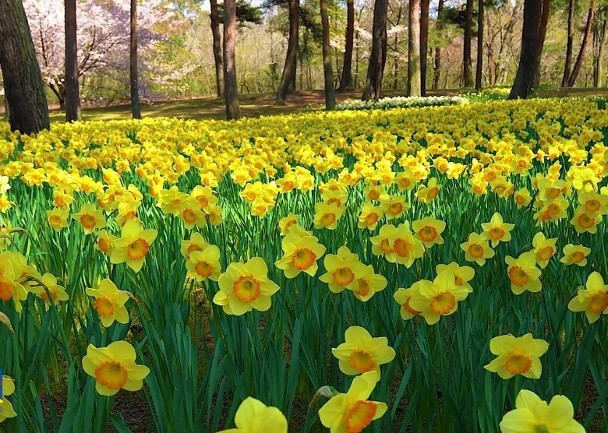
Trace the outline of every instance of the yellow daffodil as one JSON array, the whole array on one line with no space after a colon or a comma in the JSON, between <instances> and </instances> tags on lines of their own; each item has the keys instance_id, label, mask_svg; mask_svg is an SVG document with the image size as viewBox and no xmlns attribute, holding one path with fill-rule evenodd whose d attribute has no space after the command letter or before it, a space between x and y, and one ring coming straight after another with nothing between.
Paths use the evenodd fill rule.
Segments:
<instances>
[{"instance_id":1,"label":"yellow daffodil","mask_svg":"<svg viewBox=\"0 0 608 433\"><path fill-rule=\"evenodd\" d=\"M388 239L389 244L392 251L389 253L385 253L387 260L392 263L404 264L408 268L412 266L415 260L420 258L424 255L425 249L421 241L415 238L412 233L408 221L399 225L396 230Z\"/></svg>"},{"instance_id":2,"label":"yellow daffodil","mask_svg":"<svg viewBox=\"0 0 608 433\"><path fill-rule=\"evenodd\" d=\"M514 199L516 204L518 208L521 208L529 205L532 199L530 193L527 188L522 188L514 192Z\"/></svg>"},{"instance_id":3,"label":"yellow daffodil","mask_svg":"<svg viewBox=\"0 0 608 433\"><path fill-rule=\"evenodd\" d=\"M536 379L540 378L542 373L542 366L540 358L548 350L549 344L545 341L541 339L534 339L530 332L521 337L516 337L511 334L504 335L492 338L490 342L490 352L498 357L483 367L489 371L497 373L503 379L509 379L516 375L520 374L527 378Z\"/></svg>"},{"instance_id":4,"label":"yellow daffodil","mask_svg":"<svg viewBox=\"0 0 608 433\"><path fill-rule=\"evenodd\" d=\"M542 432L553 433L585 433L585 428L574 419L574 411L573 406L569 399L562 395L555 395L548 404L532 391L521 389L517 396L515 404L515 409L508 412L504 415L499 425L501 433L538 433Z\"/></svg>"},{"instance_id":5,"label":"yellow daffodil","mask_svg":"<svg viewBox=\"0 0 608 433\"><path fill-rule=\"evenodd\" d=\"M382 402L372 401L368 400L378 380L378 373L371 371L355 377L347 393L340 393L332 397L319 411L319 416L322 424L326 427L330 429L330 433L360 433L375 420L383 416L387 409L387 405Z\"/></svg>"},{"instance_id":6,"label":"yellow daffodil","mask_svg":"<svg viewBox=\"0 0 608 433\"><path fill-rule=\"evenodd\" d=\"M281 235L287 235L292 225L297 224L298 224L299 216L295 214L291 213L288 215L280 219L278 224L281 232Z\"/></svg>"},{"instance_id":7,"label":"yellow daffodil","mask_svg":"<svg viewBox=\"0 0 608 433\"><path fill-rule=\"evenodd\" d=\"M396 218L400 218L403 214L410 206L406 203L406 196L384 194L383 193L380 197L380 206L383 211L385 215L387 220L395 219Z\"/></svg>"},{"instance_id":8,"label":"yellow daffodil","mask_svg":"<svg viewBox=\"0 0 608 433\"><path fill-rule=\"evenodd\" d=\"M275 263L276 267L282 270L287 278L294 278L302 272L304 272L311 276L315 275L318 269L317 261L325 252L326 248L318 242L318 238L313 236L301 236L295 233L290 233L283 238L282 243L283 257Z\"/></svg>"},{"instance_id":9,"label":"yellow daffodil","mask_svg":"<svg viewBox=\"0 0 608 433\"><path fill-rule=\"evenodd\" d=\"M198 251L202 251L209 245L200 233L196 232L193 232L190 238L181 242L180 247L180 251L183 256L187 259L189 259L191 253Z\"/></svg>"},{"instance_id":10,"label":"yellow daffodil","mask_svg":"<svg viewBox=\"0 0 608 433\"><path fill-rule=\"evenodd\" d=\"M0 253L0 301L8 302L12 300L17 312L21 312L22 308L21 301L25 301L27 299L28 293L22 284L18 283L17 281L20 275L18 275L10 261L9 262L7 252Z\"/></svg>"},{"instance_id":11,"label":"yellow daffodil","mask_svg":"<svg viewBox=\"0 0 608 433\"><path fill-rule=\"evenodd\" d=\"M556 246L557 238L551 238L547 239L543 233L539 232L534 237L532 243L534 250L535 259L537 264L540 268L545 268L550 260L555 254L557 250Z\"/></svg>"},{"instance_id":12,"label":"yellow daffodil","mask_svg":"<svg viewBox=\"0 0 608 433\"><path fill-rule=\"evenodd\" d=\"M47 220L50 227L57 231L61 231L64 227L65 228L69 226L69 210L67 209L56 208L46 212L47 216Z\"/></svg>"},{"instance_id":13,"label":"yellow daffodil","mask_svg":"<svg viewBox=\"0 0 608 433\"><path fill-rule=\"evenodd\" d=\"M143 380L147 377L150 372L149 368L145 366L136 364L136 354L135 350L131 344L125 341L118 341L110 344L106 347L98 348L91 344L87 347L87 353L82 360L82 365L85 372L96 380L96 391L100 394L106 396L113 396L121 389L129 391L139 391L143 386Z\"/></svg>"},{"instance_id":14,"label":"yellow daffodil","mask_svg":"<svg viewBox=\"0 0 608 433\"><path fill-rule=\"evenodd\" d=\"M430 217L426 217L419 220L413 221L412 226L414 233L414 237L422 242L427 249L437 244L443 244L444 240L441 235L445 229L446 223L443 221Z\"/></svg>"},{"instance_id":15,"label":"yellow daffodil","mask_svg":"<svg viewBox=\"0 0 608 433\"><path fill-rule=\"evenodd\" d=\"M362 229L365 228L369 230L374 230L377 226L379 221L385 213L380 206L375 206L371 203L368 202L363 205L361 212L358 218L358 227Z\"/></svg>"},{"instance_id":16,"label":"yellow daffodil","mask_svg":"<svg viewBox=\"0 0 608 433\"><path fill-rule=\"evenodd\" d=\"M136 272L139 272L143 265L152 243L156 239L158 232L153 229L144 229L140 220L136 218L130 220L123 226L120 238L116 240L110 256L111 263L117 264L126 262L128 266Z\"/></svg>"},{"instance_id":17,"label":"yellow daffodil","mask_svg":"<svg viewBox=\"0 0 608 433\"><path fill-rule=\"evenodd\" d=\"M118 237L110 234L105 230L101 230L98 234L97 241L95 245L95 248L107 255L110 256L114 247L113 246Z\"/></svg>"},{"instance_id":18,"label":"yellow daffodil","mask_svg":"<svg viewBox=\"0 0 608 433\"><path fill-rule=\"evenodd\" d=\"M413 283L412 287L406 289L404 288L398 288L393 295L394 300L400 305L400 314L403 320L409 320L421 314L421 312L412 308L410 304L410 300L415 292L419 292L419 288L421 281Z\"/></svg>"},{"instance_id":19,"label":"yellow daffodil","mask_svg":"<svg viewBox=\"0 0 608 433\"><path fill-rule=\"evenodd\" d=\"M46 273L40 277L40 282L45 286L42 286L34 281L30 286L30 291L38 296L46 302L49 303L49 293L54 303L56 303L69 300L69 296L64 287L60 286L57 282L56 277L49 273Z\"/></svg>"},{"instance_id":20,"label":"yellow daffodil","mask_svg":"<svg viewBox=\"0 0 608 433\"><path fill-rule=\"evenodd\" d=\"M81 207L79 212L72 215L72 218L79 223L83 230L85 234L92 234L95 230L106 227L106 220L103 215L102 211L98 210L93 204L87 203Z\"/></svg>"},{"instance_id":21,"label":"yellow daffodil","mask_svg":"<svg viewBox=\"0 0 608 433\"><path fill-rule=\"evenodd\" d=\"M440 187L435 176L429 179L426 185L420 186L416 193L418 200L424 203L428 203L435 199L439 193Z\"/></svg>"},{"instance_id":22,"label":"yellow daffodil","mask_svg":"<svg viewBox=\"0 0 608 433\"><path fill-rule=\"evenodd\" d=\"M506 256L505 261L508 266L507 270L508 276L511 282L511 289L514 294L519 295L527 290L531 292L538 292L541 290L542 286L540 279L541 272L536 265L536 260L534 252L530 251L521 254L517 259L510 256Z\"/></svg>"},{"instance_id":23,"label":"yellow daffodil","mask_svg":"<svg viewBox=\"0 0 608 433\"><path fill-rule=\"evenodd\" d=\"M97 289L87 288L85 293L94 298L93 306L100 318L102 325L106 328L110 326L116 321L121 324L125 324L129 322L129 315L125 305L130 296L128 292L119 290L113 282L109 279L105 279L100 282Z\"/></svg>"},{"instance_id":24,"label":"yellow daffodil","mask_svg":"<svg viewBox=\"0 0 608 433\"><path fill-rule=\"evenodd\" d=\"M608 314L608 285L605 285L602 276L598 272L594 272L589 275L586 284L586 289L580 287L577 294L569 303L568 306L569 310L576 312L584 311L589 323L593 323L597 321L602 314Z\"/></svg>"},{"instance_id":25,"label":"yellow daffodil","mask_svg":"<svg viewBox=\"0 0 608 433\"><path fill-rule=\"evenodd\" d=\"M590 213L585 210L585 208L578 208L575 212L570 222L578 233L583 233L587 232L593 234L597 233L597 225L602 221L602 215L598 213Z\"/></svg>"},{"instance_id":26,"label":"yellow daffodil","mask_svg":"<svg viewBox=\"0 0 608 433\"><path fill-rule=\"evenodd\" d=\"M468 240L460 245L461 249L465 252L465 260L476 263L480 266L484 265L487 259L494 257L495 253L490 247L487 239L484 235L476 233L471 233L468 238Z\"/></svg>"},{"instance_id":27,"label":"yellow daffodil","mask_svg":"<svg viewBox=\"0 0 608 433\"><path fill-rule=\"evenodd\" d=\"M184 209L188 206L188 199L191 199L190 195L179 190L178 186L173 186L168 190L160 190L158 194L158 201L157 205L161 208L164 213L179 216Z\"/></svg>"},{"instance_id":28,"label":"yellow daffodil","mask_svg":"<svg viewBox=\"0 0 608 433\"><path fill-rule=\"evenodd\" d=\"M344 213L344 208L339 206L335 203L329 204L322 202L315 205L314 223L314 227L318 229L320 228L324 228L332 230L336 229L338 221Z\"/></svg>"},{"instance_id":29,"label":"yellow daffodil","mask_svg":"<svg viewBox=\"0 0 608 433\"><path fill-rule=\"evenodd\" d=\"M278 433L287 433L288 429L288 424L285 416L275 407L267 406L260 401L251 397L247 397L239 406L236 412L234 420L236 428L223 430L217 433L265 433L269 432Z\"/></svg>"},{"instance_id":30,"label":"yellow daffodil","mask_svg":"<svg viewBox=\"0 0 608 433\"><path fill-rule=\"evenodd\" d=\"M398 229L391 224L386 224L380 227L379 234L369 239L372 244L372 254L380 256L381 255L389 255L395 253L390 243L389 238L393 237L398 234Z\"/></svg>"},{"instance_id":31,"label":"yellow daffodil","mask_svg":"<svg viewBox=\"0 0 608 433\"><path fill-rule=\"evenodd\" d=\"M419 281L418 285L412 287L412 295L409 301L409 305L413 310L418 311L430 326L438 322L441 316L446 316L454 313L458 307L458 302L464 300L470 292L468 287L464 285L457 286L455 282L455 277L453 273L449 271L442 271L433 281L423 280Z\"/></svg>"},{"instance_id":32,"label":"yellow daffodil","mask_svg":"<svg viewBox=\"0 0 608 433\"><path fill-rule=\"evenodd\" d=\"M321 281L327 283L330 291L334 293L339 293L346 289L354 291L358 289L358 279L362 277L366 271L365 265L361 263L357 254L351 252L345 245L338 249L337 254L327 254L324 259L324 265L327 272L319 277Z\"/></svg>"},{"instance_id":33,"label":"yellow daffodil","mask_svg":"<svg viewBox=\"0 0 608 433\"><path fill-rule=\"evenodd\" d=\"M510 231L516 226L513 224L505 223L501 214L497 212L493 214L490 222L481 224L483 230L483 234L489 239L493 248L495 248L501 242L507 242L511 240L511 236Z\"/></svg>"},{"instance_id":34,"label":"yellow daffodil","mask_svg":"<svg viewBox=\"0 0 608 433\"><path fill-rule=\"evenodd\" d=\"M7 419L16 417L17 415L10 401L6 397L12 395L15 391L15 385L13 380L8 376L4 375L1 379L2 381L4 398L0 398L0 424Z\"/></svg>"},{"instance_id":35,"label":"yellow daffodil","mask_svg":"<svg viewBox=\"0 0 608 433\"><path fill-rule=\"evenodd\" d=\"M443 272L449 272L453 274L454 278L454 282L456 286L466 288L469 293L473 293L473 289L469 282L475 275L474 269L468 266L459 266L456 262L452 262L446 265L444 264L437 264L436 269L437 276Z\"/></svg>"},{"instance_id":36,"label":"yellow daffodil","mask_svg":"<svg viewBox=\"0 0 608 433\"><path fill-rule=\"evenodd\" d=\"M357 279L357 288L353 292L356 298L363 302L367 301L377 292L384 290L388 283L387 279L383 276L375 273L372 265L366 265L364 275Z\"/></svg>"},{"instance_id":37,"label":"yellow daffodil","mask_svg":"<svg viewBox=\"0 0 608 433\"><path fill-rule=\"evenodd\" d=\"M221 272L220 257L220 249L214 245L209 245L201 251L195 251L191 253L189 258L186 262L186 266L190 277L200 282L207 278L214 281L217 281Z\"/></svg>"},{"instance_id":38,"label":"yellow daffodil","mask_svg":"<svg viewBox=\"0 0 608 433\"><path fill-rule=\"evenodd\" d=\"M395 356L395 351L388 345L388 341L386 337L372 337L367 330L359 326L350 326L345 333L345 342L341 344L336 348L332 348L332 353L339 361L339 368L344 374L351 375L356 375L370 371L374 371L378 373L378 380L380 376L380 365L391 362Z\"/></svg>"},{"instance_id":39,"label":"yellow daffodil","mask_svg":"<svg viewBox=\"0 0 608 433\"><path fill-rule=\"evenodd\" d=\"M271 305L271 296L279 290L279 286L267 277L268 270L266 264L262 258L258 257L254 257L245 263L239 262L235 262L230 264L224 273L219 276L218 281L220 290L214 295L213 302L216 304L222 306L227 314L241 315L254 309L261 311L265 311L269 309Z\"/></svg>"},{"instance_id":40,"label":"yellow daffodil","mask_svg":"<svg viewBox=\"0 0 608 433\"><path fill-rule=\"evenodd\" d=\"M591 251L591 249L580 245L567 244L563 249L563 256L560 260L560 262L569 265L575 264L581 267L587 265L587 257Z\"/></svg>"}]
</instances>

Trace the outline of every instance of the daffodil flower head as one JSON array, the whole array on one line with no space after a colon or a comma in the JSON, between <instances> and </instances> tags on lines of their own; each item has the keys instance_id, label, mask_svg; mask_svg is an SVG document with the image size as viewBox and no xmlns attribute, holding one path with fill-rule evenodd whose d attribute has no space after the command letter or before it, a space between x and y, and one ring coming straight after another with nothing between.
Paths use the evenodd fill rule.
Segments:
<instances>
[{"instance_id":1,"label":"daffodil flower head","mask_svg":"<svg viewBox=\"0 0 608 433\"><path fill-rule=\"evenodd\" d=\"M516 408L506 413L501 421L499 425L501 433L585 433L584 427L575 420L573 406L569 399L562 395L555 395L548 404L532 391L522 389L517 396L515 404Z\"/></svg>"},{"instance_id":2,"label":"daffodil flower head","mask_svg":"<svg viewBox=\"0 0 608 433\"><path fill-rule=\"evenodd\" d=\"M604 284L602 276L598 272L594 272L589 275L586 284L586 288L580 288L576 296L568 303L568 309L574 312L584 312L590 324L597 321L602 314L608 314L608 285Z\"/></svg>"},{"instance_id":3,"label":"daffodil flower head","mask_svg":"<svg viewBox=\"0 0 608 433\"><path fill-rule=\"evenodd\" d=\"M378 380L378 373L371 371L355 377L347 393L341 393L334 396L319 410L319 416L322 424L326 427L330 429L330 433L359 433L368 426L375 420L383 416L387 410L386 403L368 400Z\"/></svg>"},{"instance_id":4,"label":"daffodil flower head","mask_svg":"<svg viewBox=\"0 0 608 433\"><path fill-rule=\"evenodd\" d=\"M286 418L278 408L269 406L252 397L247 397L240 405L235 414L235 421L236 428L223 430L217 433L265 433L269 432L276 433L287 433L288 429L288 424Z\"/></svg>"},{"instance_id":5,"label":"daffodil flower head","mask_svg":"<svg viewBox=\"0 0 608 433\"><path fill-rule=\"evenodd\" d=\"M490 352L498 357L483 367L489 371L497 373L503 379L509 379L516 375L522 375L527 378L536 379L540 378L542 371L542 366L540 358L548 349L549 344L541 339L534 339L530 332L521 337L515 337L511 334L494 337L490 342Z\"/></svg>"},{"instance_id":6,"label":"daffodil flower head","mask_svg":"<svg viewBox=\"0 0 608 433\"><path fill-rule=\"evenodd\" d=\"M340 370L345 374L350 375L354 375L364 373L370 371L375 371L378 375L378 381L380 377L380 365L391 362L395 356L395 351L388 345L388 341L386 337L372 337L370 333L364 328L359 326L350 326L345 333L345 342L341 344L336 348L332 348L332 353L339 361Z\"/></svg>"}]
</instances>

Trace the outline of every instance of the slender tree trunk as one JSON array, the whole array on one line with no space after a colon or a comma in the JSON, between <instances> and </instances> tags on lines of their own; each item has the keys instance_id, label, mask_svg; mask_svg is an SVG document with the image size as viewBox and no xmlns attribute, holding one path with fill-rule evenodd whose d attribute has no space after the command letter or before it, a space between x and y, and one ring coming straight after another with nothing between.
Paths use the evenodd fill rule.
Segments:
<instances>
[{"instance_id":1,"label":"slender tree trunk","mask_svg":"<svg viewBox=\"0 0 608 433\"><path fill-rule=\"evenodd\" d=\"M540 20L538 27L536 45L538 48L535 52L535 74L533 84L533 89L538 89L540 82L540 75L541 71L540 66L542 58L542 54L544 43L546 36L549 17L551 0L540 0Z\"/></svg>"},{"instance_id":2,"label":"slender tree trunk","mask_svg":"<svg viewBox=\"0 0 608 433\"><path fill-rule=\"evenodd\" d=\"M421 84L421 95L426 97L426 84L427 68L428 46L429 18L429 14L430 0L420 0L420 59L421 65L420 69L421 77L420 76Z\"/></svg>"},{"instance_id":3,"label":"slender tree trunk","mask_svg":"<svg viewBox=\"0 0 608 433\"><path fill-rule=\"evenodd\" d=\"M603 55L605 47L606 35L606 27L607 23L606 10L602 9L598 14L599 19L596 19L596 28L594 34L595 45L594 48L593 71L593 86L598 88L603 86Z\"/></svg>"},{"instance_id":4,"label":"slender tree trunk","mask_svg":"<svg viewBox=\"0 0 608 433\"><path fill-rule=\"evenodd\" d=\"M76 121L81 119L81 109L78 78L79 75L77 54L78 50L77 45L77 28L76 5L76 0L64 0L65 14L65 73L64 71L66 92L65 96L66 114L66 121L71 122Z\"/></svg>"},{"instance_id":5,"label":"slender tree trunk","mask_svg":"<svg viewBox=\"0 0 608 433\"><path fill-rule=\"evenodd\" d=\"M354 0L347 0L347 24L345 36L345 48L342 73L339 86L338 91L353 90L352 60L353 56L354 36L355 17Z\"/></svg>"},{"instance_id":6,"label":"slender tree trunk","mask_svg":"<svg viewBox=\"0 0 608 433\"><path fill-rule=\"evenodd\" d=\"M285 63L276 99L276 103L284 106L288 92L293 89L295 81L297 64L298 43L299 35L299 0L288 0L289 12L289 30L288 45Z\"/></svg>"},{"instance_id":7,"label":"slender tree trunk","mask_svg":"<svg viewBox=\"0 0 608 433\"><path fill-rule=\"evenodd\" d=\"M525 0L524 4L522 37L519 64L513 86L509 95L509 99L515 99L526 98L535 86L540 65L540 60L546 29L541 28L543 21L543 9L548 10L550 1L548 0Z\"/></svg>"},{"instance_id":8,"label":"slender tree trunk","mask_svg":"<svg viewBox=\"0 0 608 433\"><path fill-rule=\"evenodd\" d=\"M137 13L137 0L131 0L130 4L130 79L131 105L132 117L135 119L141 119L141 115L140 102L138 88L138 36Z\"/></svg>"},{"instance_id":9,"label":"slender tree trunk","mask_svg":"<svg viewBox=\"0 0 608 433\"><path fill-rule=\"evenodd\" d=\"M381 93L382 82L386 60L387 32L388 8L388 0L375 0L372 35L372 46L367 73L367 81L362 100L367 100L371 99L376 100L380 99Z\"/></svg>"},{"instance_id":10,"label":"slender tree trunk","mask_svg":"<svg viewBox=\"0 0 608 433\"><path fill-rule=\"evenodd\" d=\"M398 87L398 80L399 64L400 64L398 56L399 55L395 55L393 59L393 88L395 91ZM400 25L403 12L403 5L399 3L399 10L398 8L397 18L395 22L395 27ZM398 42L399 44L398 32L395 32L393 39L394 51L397 54L398 51Z\"/></svg>"},{"instance_id":11,"label":"slender tree trunk","mask_svg":"<svg viewBox=\"0 0 608 433\"><path fill-rule=\"evenodd\" d=\"M8 117L11 129L26 134L36 133L41 130L49 128L49 118L47 102L42 78L25 12L21 0L0 0L0 66L3 75L5 94L10 108Z\"/></svg>"},{"instance_id":12,"label":"slender tree trunk","mask_svg":"<svg viewBox=\"0 0 608 433\"><path fill-rule=\"evenodd\" d=\"M336 104L335 97L335 91L332 67L330 40L330 32L327 0L320 0L320 9L322 28L322 50L323 54L324 76L325 85L324 86L326 105L326 110L333 110Z\"/></svg>"},{"instance_id":13,"label":"slender tree trunk","mask_svg":"<svg viewBox=\"0 0 608 433\"><path fill-rule=\"evenodd\" d=\"M235 58L236 32L236 5L235 0L224 0L224 26L223 49L224 85L226 112L226 116L228 120L237 119L240 117L240 108L238 96L236 67Z\"/></svg>"},{"instance_id":14,"label":"slender tree trunk","mask_svg":"<svg viewBox=\"0 0 608 433\"><path fill-rule=\"evenodd\" d=\"M218 97L220 98L224 96L224 81L222 75L223 66L222 55L222 47L220 30L219 26L220 26L219 12L217 0L210 0L210 21L213 43L212 42L215 68L216 84L216 92Z\"/></svg>"},{"instance_id":15,"label":"slender tree trunk","mask_svg":"<svg viewBox=\"0 0 608 433\"><path fill-rule=\"evenodd\" d=\"M478 0L478 17L477 52L476 66L475 85L475 90L481 90L483 82L483 58L484 36L484 0Z\"/></svg>"},{"instance_id":16,"label":"slender tree trunk","mask_svg":"<svg viewBox=\"0 0 608 433\"><path fill-rule=\"evenodd\" d=\"M466 0L464 35L463 54L463 77L464 87L467 88L473 87L474 83L472 64L472 56L471 52L472 40L473 10L473 0Z\"/></svg>"},{"instance_id":17,"label":"slender tree trunk","mask_svg":"<svg viewBox=\"0 0 608 433\"><path fill-rule=\"evenodd\" d=\"M437 46L434 53L433 78L433 83L432 88L436 91L439 87L441 72L441 49ZM444 0L439 0L438 7L437 11L439 16L443 10Z\"/></svg>"},{"instance_id":18,"label":"slender tree trunk","mask_svg":"<svg viewBox=\"0 0 608 433\"><path fill-rule=\"evenodd\" d=\"M589 8L587 18L586 24L581 44L576 60L569 78L567 83L568 87L573 87L579 74L586 52L586 50L591 32L595 15L595 0L590 0Z\"/></svg>"},{"instance_id":19,"label":"slender tree trunk","mask_svg":"<svg viewBox=\"0 0 608 433\"><path fill-rule=\"evenodd\" d=\"M575 0L569 0L568 7L567 30L567 41L563 75L561 83L561 87L566 87L571 73L571 69L573 44L573 19L575 4Z\"/></svg>"},{"instance_id":20,"label":"slender tree trunk","mask_svg":"<svg viewBox=\"0 0 608 433\"><path fill-rule=\"evenodd\" d=\"M421 96L420 46L420 0L409 0L408 9L408 71L407 94L409 96Z\"/></svg>"}]
</instances>

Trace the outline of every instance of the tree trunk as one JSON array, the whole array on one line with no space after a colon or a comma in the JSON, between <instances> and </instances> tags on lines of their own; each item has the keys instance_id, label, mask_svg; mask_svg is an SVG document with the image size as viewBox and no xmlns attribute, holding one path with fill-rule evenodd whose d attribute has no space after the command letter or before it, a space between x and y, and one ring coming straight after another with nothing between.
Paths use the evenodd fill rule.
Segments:
<instances>
[{"instance_id":1,"label":"tree trunk","mask_svg":"<svg viewBox=\"0 0 608 433\"><path fill-rule=\"evenodd\" d=\"M426 83L427 67L428 45L429 19L429 14L430 0L420 0L420 67L421 95L426 97Z\"/></svg>"},{"instance_id":2,"label":"tree trunk","mask_svg":"<svg viewBox=\"0 0 608 433\"><path fill-rule=\"evenodd\" d=\"M326 110L334 110L336 102L335 97L335 90L333 77L332 64L330 41L330 32L327 0L320 0L320 9L322 28L322 50L324 70L324 88L326 104Z\"/></svg>"},{"instance_id":3,"label":"tree trunk","mask_svg":"<svg viewBox=\"0 0 608 433\"><path fill-rule=\"evenodd\" d=\"M408 61L408 75L407 96L421 96L420 40L420 0L410 0L408 6Z\"/></svg>"},{"instance_id":4,"label":"tree trunk","mask_svg":"<svg viewBox=\"0 0 608 433\"><path fill-rule=\"evenodd\" d=\"M219 26L220 25L219 12L217 0L210 0L210 21L213 43L212 42L215 68L216 84L216 91L218 98L224 97L224 83L222 75L223 64L222 57L222 50L221 37Z\"/></svg>"},{"instance_id":5,"label":"tree trunk","mask_svg":"<svg viewBox=\"0 0 608 433\"><path fill-rule=\"evenodd\" d=\"M561 87L566 87L571 73L572 54L573 44L573 19L575 4L575 0L569 0L568 7L567 30L567 41L565 58L563 75L561 83Z\"/></svg>"},{"instance_id":6,"label":"tree trunk","mask_svg":"<svg viewBox=\"0 0 608 433\"><path fill-rule=\"evenodd\" d=\"M393 61L393 84L392 88L395 90L398 89L398 75L400 63L397 53L398 53L398 45L399 41L398 34L400 32L395 32L393 39L394 48L395 55ZM399 10L398 8L397 18L394 25L399 26L400 25L403 12L403 5L399 3Z\"/></svg>"},{"instance_id":7,"label":"tree trunk","mask_svg":"<svg viewBox=\"0 0 608 433\"><path fill-rule=\"evenodd\" d=\"M546 36L547 28L549 17L551 0L540 0L540 21L538 25L537 40L536 45L538 48L535 53L535 74L533 84L533 89L538 89L540 82L540 66L541 62L544 43Z\"/></svg>"},{"instance_id":8,"label":"tree trunk","mask_svg":"<svg viewBox=\"0 0 608 433\"><path fill-rule=\"evenodd\" d=\"M49 119L48 108L40 69L37 59L27 19L21 0L0 0L0 66L2 70L6 98L10 108L9 121L11 130L27 134L36 133L41 130L49 128Z\"/></svg>"},{"instance_id":9,"label":"tree trunk","mask_svg":"<svg viewBox=\"0 0 608 433\"><path fill-rule=\"evenodd\" d=\"M464 32L463 55L463 82L466 89L474 86L471 49L472 43L473 8L473 0L467 0L466 3L465 15Z\"/></svg>"},{"instance_id":10,"label":"tree trunk","mask_svg":"<svg viewBox=\"0 0 608 433\"><path fill-rule=\"evenodd\" d=\"M382 82L386 60L387 34L388 6L388 0L376 0L374 8L372 36L372 46L367 73L367 81L362 100L367 100L371 99L376 100L380 99L381 93Z\"/></svg>"},{"instance_id":11,"label":"tree trunk","mask_svg":"<svg viewBox=\"0 0 608 433\"><path fill-rule=\"evenodd\" d=\"M603 55L605 47L607 21L606 10L602 9L598 14L599 19L596 19L596 24L594 34L594 47L593 70L593 86L596 88L603 86Z\"/></svg>"},{"instance_id":12,"label":"tree trunk","mask_svg":"<svg viewBox=\"0 0 608 433\"><path fill-rule=\"evenodd\" d=\"M353 87L352 63L354 40L355 13L354 4L354 0L347 0L347 24L345 38L345 48L343 66L340 84L338 91L352 90Z\"/></svg>"},{"instance_id":13,"label":"tree trunk","mask_svg":"<svg viewBox=\"0 0 608 433\"><path fill-rule=\"evenodd\" d=\"M432 88L436 91L439 87L441 67L441 50L439 46L437 46L434 53L433 76L433 83ZM437 11L439 16L443 10L444 0L439 0L438 7Z\"/></svg>"},{"instance_id":14,"label":"tree trunk","mask_svg":"<svg viewBox=\"0 0 608 433\"><path fill-rule=\"evenodd\" d=\"M586 24L578 55L567 83L568 87L573 87L579 74L585 55L586 50L591 32L595 15L595 0L590 0L590 2Z\"/></svg>"},{"instance_id":15,"label":"tree trunk","mask_svg":"<svg viewBox=\"0 0 608 433\"><path fill-rule=\"evenodd\" d=\"M130 82L131 104L132 117L135 119L141 119L141 113L138 86L138 37L137 14L137 0L131 0L130 3Z\"/></svg>"},{"instance_id":16,"label":"tree trunk","mask_svg":"<svg viewBox=\"0 0 608 433\"><path fill-rule=\"evenodd\" d=\"M515 99L526 98L535 86L540 65L540 58L544 41L544 34L547 29L542 29L541 25L543 21L543 9L549 10L550 0L525 0L524 4L522 38L519 63L515 79L509 95L509 99Z\"/></svg>"},{"instance_id":17,"label":"tree trunk","mask_svg":"<svg viewBox=\"0 0 608 433\"><path fill-rule=\"evenodd\" d=\"M236 5L235 0L224 0L223 58L224 87L226 111L226 116L228 120L238 119L240 116L240 107L238 98L237 79L235 59L236 29Z\"/></svg>"},{"instance_id":18,"label":"tree trunk","mask_svg":"<svg viewBox=\"0 0 608 433\"><path fill-rule=\"evenodd\" d=\"M78 78L79 75L77 54L78 50L77 43L77 29L76 0L64 0L65 14L65 62L64 66L65 86L66 91L65 96L66 118L66 122L73 122L81 119L81 109Z\"/></svg>"},{"instance_id":19,"label":"tree trunk","mask_svg":"<svg viewBox=\"0 0 608 433\"><path fill-rule=\"evenodd\" d=\"M481 90L483 82L483 63L484 31L484 0L478 0L478 17L477 52L476 66L475 83L475 90Z\"/></svg>"},{"instance_id":20,"label":"tree trunk","mask_svg":"<svg viewBox=\"0 0 608 433\"><path fill-rule=\"evenodd\" d=\"M280 105L284 105L289 91L293 91L295 81L297 64L298 41L299 37L299 0L288 0L289 10L289 30L288 45L285 63L276 99L276 103Z\"/></svg>"}]
</instances>

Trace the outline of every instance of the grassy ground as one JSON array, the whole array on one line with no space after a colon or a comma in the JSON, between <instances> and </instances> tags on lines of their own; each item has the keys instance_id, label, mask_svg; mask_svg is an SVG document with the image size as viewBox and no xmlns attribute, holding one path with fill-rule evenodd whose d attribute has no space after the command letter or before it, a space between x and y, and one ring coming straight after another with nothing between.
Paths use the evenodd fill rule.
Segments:
<instances>
[{"instance_id":1,"label":"grassy ground","mask_svg":"<svg viewBox=\"0 0 608 433\"><path fill-rule=\"evenodd\" d=\"M322 91L296 92L289 96L286 105L280 106L275 104L275 94L249 95L244 95L240 97L241 112L244 117L254 117L292 113L324 108L324 95ZM142 116L147 117L176 117L188 119L225 119L224 99L209 97L192 99L160 101L146 104L142 104ZM129 103L104 107L88 108L83 108L83 120L105 120L128 119L131 115ZM559 97L582 97L595 96L608 97L608 88L597 89L587 88L563 88L538 91L537 96L542 98ZM358 99L361 95L361 90L337 93L338 102L348 99ZM50 109L50 117L52 122L59 122L64 121L65 112L56 107ZM429 91L429 96L458 95L464 89L444 89L439 91ZM390 90L385 92L385 96L400 96L404 93ZM6 120L2 111L4 107L0 106L0 120Z\"/></svg>"}]
</instances>

